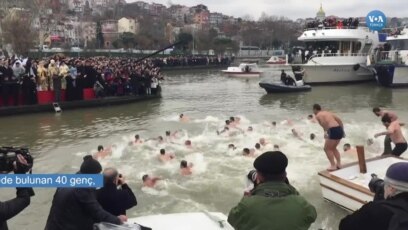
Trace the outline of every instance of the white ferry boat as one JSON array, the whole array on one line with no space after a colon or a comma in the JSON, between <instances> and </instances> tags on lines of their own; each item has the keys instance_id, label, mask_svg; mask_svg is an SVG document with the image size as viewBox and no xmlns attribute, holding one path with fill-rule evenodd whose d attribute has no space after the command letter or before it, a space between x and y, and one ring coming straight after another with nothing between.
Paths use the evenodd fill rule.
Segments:
<instances>
[{"instance_id":1,"label":"white ferry boat","mask_svg":"<svg viewBox=\"0 0 408 230\"><path fill-rule=\"evenodd\" d=\"M304 81L306 84L359 82L374 80L374 69L367 67L367 58L380 43L378 33L370 31L368 28L361 27L353 28L342 28L334 27L326 28L320 25L318 28L310 28L304 31L298 40L305 42L306 47L305 56L304 64L299 65L304 71Z\"/></svg>"},{"instance_id":2,"label":"white ferry boat","mask_svg":"<svg viewBox=\"0 0 408 230\"><path fill-rule=\"evenodd\" d=\"M408 86L408 29L406 26L401 32L397 32L395 35L387 37L387 42L391 47L390 51L377 52L374 56L374 67L376 71L376 75L377 81L381 86L388 87L395 87Z\"/></svg>"}]
</instances>

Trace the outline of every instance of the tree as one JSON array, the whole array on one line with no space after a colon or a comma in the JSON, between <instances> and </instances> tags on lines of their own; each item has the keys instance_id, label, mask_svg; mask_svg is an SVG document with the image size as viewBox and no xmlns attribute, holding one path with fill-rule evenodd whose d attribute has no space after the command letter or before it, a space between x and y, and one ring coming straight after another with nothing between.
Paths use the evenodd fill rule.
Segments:
<instances>
[{"instance_id":1,"label":"tree","mask_svg":"<svg viewBox=\"0 0 408 230\"><path fill-rule=\"evenodd\" d=\"M101 23L99 20L96 25L96 40L98 45L96 46L99 48L103 47L104 43L104 38L103 36Z\"/></svg>"},{"instance_id":2,"label":"tree","mask_svg":"<svg viewBox=\"0 0 408 230\"><path fill-rule=\"evenodd\" d=\"M179 33L177 37L177 41L182 43L180 44L175 48L183 50L187 50L188 44L193 41L193 36L189 33L181 32L183 33Z\"/></svg>"},{"instance_id":3,"label":"tree","mask_svg":"<svg viewBox=\"0 0 408 230\"><path fill-rule=\"evenodd\" d=\"M120 38L122 45L123 43L123 48L129 49L130 48L134 48L137 44L137 42L134 34L129 32L123 32L125 33L121 34L119 40Z\"/></svg>"},{"instance_id":4,"label":"tree","mask_svg":"<svg viewBox=\"0 0 408 230\"><path fill-rule=\"evenodd\" d=\"M218 54L224 54L227 50L231 50L232 52L236 52L239 48L237 43L234 41L228 38L216 38L214 41L214 51Z\"/></svg>"},{"instance_id":5,"label":"tree","mask_svg":"<svg viewBox=\"0 0 408 230\"><path fill-rule=\"evenodd\" d=\"M17 16L11 17L9 16L2 20L1 26L3 31L3 36L5 43L9 43L12 47L14 52L19 55L26 55L31 47L33 47L35 40L32 38L38 38L35 31L31 28L31 22L28 17L23 17Z\"/></svg>"}]
</instances>

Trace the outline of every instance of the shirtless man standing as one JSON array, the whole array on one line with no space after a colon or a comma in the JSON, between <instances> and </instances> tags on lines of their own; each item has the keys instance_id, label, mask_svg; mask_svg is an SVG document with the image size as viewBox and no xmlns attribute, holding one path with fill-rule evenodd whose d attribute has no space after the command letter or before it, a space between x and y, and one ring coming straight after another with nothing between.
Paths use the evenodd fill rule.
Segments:
<instances>
[{"instance_id":1,"label":"shirtless man standing","mask_svg":"<svg viewBox=\"0 0 408 230\"><path fill-rule=\"evenodd\" d=\"M392 121L391 117L387 114L386 114L382 117L382 121L384 125L387 129L387 131L375 134L376 138L382 135L389 135L389 136L391 140L395 145L394 149L392 149L391 154L397 156L399 156L407 150L407 142L402 133L400 124L398 120L396 120Z\"/></svg>"},{"instance_id":2,"label":"shirtless man standing","mask_svg":"<svg viewBox=\"0 0 408 230\"><path fill-rule=\"evenodd\" d=\"M341 139L345 136L342 120L333 113L327 111L323 111L319 104L315 104L313 107L313 112L317 121L322 127L325 133L325 141L324 150L330 163L330 167L326 170L333 171L341 168L341 159L339 151L337 149L338 144L339 144Z\"/></svg>"},{"instance_id":3,"label":"shirtless man standing","mask_svg":"<svg viewBox=\"0 0 408 230\"><path fill-rule=\"evenodd\" d=\"M374 109L373 107L373 112L377 117L381 117L382 118L387 113L391 120L391 122L398 120L398 116L393 112L380 109L379 107L375 107ZM389 135L387 134L384 139L384 151L382 155L391 154L392 150L391 143L391 139Z\"/></svg>"}]
</instances>

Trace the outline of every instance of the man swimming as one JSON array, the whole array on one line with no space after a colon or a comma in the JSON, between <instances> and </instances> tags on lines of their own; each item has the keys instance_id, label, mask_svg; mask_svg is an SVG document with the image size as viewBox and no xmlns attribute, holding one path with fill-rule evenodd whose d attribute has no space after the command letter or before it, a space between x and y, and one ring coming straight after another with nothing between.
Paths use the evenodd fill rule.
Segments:
<instances>
[{"instance_id":1,"label":"man swimming","mask_svg":"<svg viewBox=\"0 0 408 230\"><path fill-rule=\"evenodd\" d=\"M382 118L382 122L387 129L387 131L378 133L373 136L376 138L382 135L389 135L389 136L391 140L395 145L394 149L392 149L391 154L395 156L399 156L407 150L407 142L405 138L402 133L400 124L398 120L396 120L392 121L390 116L386 113Z\"/></svg>"},{"instance_id":2,"label":"man swimming","mask_svg":"<svg viewBox=\"0 0 408 230\"><path fill-rule=\"evenodd\" d=\"M228 149L232 150L236 150L237 146L236 148L234 144L229 144L228 147Z\"/></svg>"},{"instance_id":3,"label":"man swimming","mask_svg":"<svg viewBox=\"0 0 408 230\"><path fill-rule=\"evenodd\" d=\"M275 144L273 147L273 151L280 151L280 149L279 145Z\"/></svg>"},{"instance_id":4,"label":"man swimming","mask_svg":"<svg viewBox=\"0 0 408 230\"><path fill-rule=\"evenodd\" d=\"M143 175L142 179L143 183L143 187L155 188L154 187L156 186L157 182L158 181L162 179L159 177L152 177L147 174L146 174L144 175Z\"/></svg>"},{"instance_id":5,"label":"man swimming","mask_svg":"<svg viewBox=\"0 0 408 230\"><path fill-rule=\"evenodd\" d=\"M190 118L184 115L185 114L180 114L179 117L180 122L182 122L186 123L190 121Z\"/></svg>"},{"instance_id":6,"label":"man swimming","mask_svg":"<svg viewBox=\"0 0 408 230\"><path fill-rule=\"evenodd\" d=\"M165 149L161 149L160 151L159 160L162 162L167 162L175 158L175 155L170 153L166 153Z\"/></svg>"},{"instance_id":7,"label":"man swimming","mask_svg":"<svg viewBox=\"0 0 408 230\"><path fill-rule=\"evenodd\" d=\"M135 139L133 143L136 144L140 144L144 142L141 140L139 135L137 133L135 136Z\"/></svg>"},{"instance_id":8,"label":"man swimming","mask_svg":"<svg viewBox=\"0 0 408 230\"><path fill-rule=\"evenodd\" d=\"M354 147L353 149L349 143L347 143L343 145L343 150L345 154L356 154L357 152L357 151Z\"/></svg>"},{"instance_id":9,"label":"man swimming","mask_svg":"<svg viewBox=\"0 0 408 230\"><path fill-rule=\"evenodd\" d=\"M311 133L310 136L310 140L313 140L311 141L315 140L316 136L314 133Z\"/></svg>"},{"instance_id":10,"label":"man swimming","mask_svg":"<svg viewBox=\"0 0 408 230\"><path fill-rule=\"evenodd\" d=\"M309 114L307 118L308 120L309 121L312 123L316 123L316 120L312 114L310 114L310 116Z\"/></svg>"},{"instance_id":11,"label":"man swimming","mask_svg":"<svg viewBox=\"0 0 408 230\"><path fill-rule=\"evenodd\" d=\"M192 146L192 144L191 140L186 140L185 143L186 148L190 149L194 148Z\"/></svg>"},{"instance_id":12,"label":"man swimming","mask_svg":"<svg viewBox=\"0 0 408 230\"><path fill-rule=\"evenodd\" d=\"M192 171L193 165L192 163L188 163L186 160L182 160L180 163L180 174L184 176L187 176L192 174L193 173Z\"/></svg>"},{"instance_id":13,"label":"man swimming","mask_svg":"<svg viewBox=\"0 0 408 230\"><path fill-rule=\"evenodd\" d=\"M253 128L254 127L250 126L247 128L247 132L253 132Z\"/></svg>"},{"instance_id":14,"label":"man swimming","mask_svg":"<svg viewBox=\"0 0 408 230\"><path fill-rule=\"evenodd\" d=\"M98 151L94 156L95 159L103 159L108 156L110 156L112 153L111 147L109 147L105 149L104 148L102 145L99 145L97 149Z\"/></svg>"},{"instance_id":15,"label":"man swimming","mask_svg":"<svg viewBox=\"0 0 408 230\"><path fill-rule=\"evenodd\" d=\"M345 137L345 134L342 121L339 117L332 113L327 111L323 111L319 104L313 104L313 110L316 119L323 129L324 131L325 141L324 150L330 163L330 167L326 169L329 171L333 171L341 168L341 157L337 147L343 137Z\"/></svg>"},{"instance_id":16,"label":"man swimming","mask_svg":"<svg viewBox=\"0 0 408 230\"><path fill-rule=\"evenodd\" d=\"M303 140L303 138L302 138L300 133L295 129L292 129L291 131L294 137L299 138L297 139Z\"/></svg>"},{"instance_id":17,"label":"man swimming","mask_svg":"<svg viewBox=\"0 0 408 230\"><path fill-rule=\"evenodd\" d=\"M246 157L254 157L255 155L254 156L254 151L252 151L248 148L244 148L242 152L242 155Z\"/></svg>"},{"instance_id":18,"label":"man swimming","mask_svg":"<svg viewBox=\"0 0 408 230\"><path fill-rule=\"evenodd\" d=\"M398 120L398 117L394 112L390 111L384 110L378 107L374 107L372 111L377 117L381 117L382 118L387 113L391 120L391 122ZM391 154L392 150L391 143L392 142L390 137L389 135L385 135L384 142L384 151L382 155Z\"/></svg>"},{"instance_id":19,"label":"man swimming","mask_svg":"<svg viewBox=\"0 0 408 230\"><path fill-rule=\"evenodd\" d=\"M229 131L231 124L230 120L225 120L225 125L223 130L221 131L217 131L217 135L219 135L227 131Z\"/></svg>"}]
</instances>

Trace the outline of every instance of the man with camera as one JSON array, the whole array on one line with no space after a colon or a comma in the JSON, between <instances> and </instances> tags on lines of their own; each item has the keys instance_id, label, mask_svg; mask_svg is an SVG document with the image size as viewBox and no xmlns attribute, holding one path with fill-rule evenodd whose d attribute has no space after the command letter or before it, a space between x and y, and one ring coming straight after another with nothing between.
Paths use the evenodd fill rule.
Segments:
<instances>
[{"instance_id":1,"label":"man with camera","mask_svg":"<svg viewBox=\"0 0 408 230\"><path fill-rule=\"evenodd\" d=\"M104 187L98 190L97 191L97 197L98 201L104 209L113 215L117 216L122 215L126 215L126 210L131 208L137 205L137 201L135 196L131 189L126 183L124 177L114 168L106 168L103 173L104 177ZM119 185L120 189L117 189Z\"/></svg>"},{"instance_id":2,"label":"man with camera","mask_svg":"<svg viewBox=\"0 0 408 230\"><path fill-rule=\"evenodd\" d=\"M96 188L58 188L53 198L52 204L45 228L47 230L86 230L93 229L93 223L106 222L118 225L122 224L127 221L127 217L123 215L115 216L104 210L98 202L96 196ZM91 155L86 155L78 173L83 174L98 174L102 172L102 167L98 161L94 159Z\"/></svg>"},{"instance_id":3,"label":"man with camera","mask_svg":"<svg viewBox=\"0 0 408 230\"><path fill-rule=\"evenodd\" d=\"M0 161L0 173L6 174L12 171L16 174L24 174L31 170L33 164L33 160L31 156L26 149L21 149L5 148L1 147L0 151L2 155ZM34 196L34 192L32 188L17 188L16 198L4 202L0 202L0 230L8 230L7 221L17 215L29 205L31 196ZM15 154L12 157L11 154Z\"/></svg>"},{"instance_id":4,"label":"man with camera","mask_svg":"<svg viewBox=\"0 0 408 230\"><path fill-rule=\"evenodd\" d=\"M270 152L265 152L254 160L254 166L256 170L256 176L253 172L251 177L255 185L254 189L245 195L238 205L231 210L228 217L228 222L237 230L283 230L297 230L308 229L315 220L317 216L316 209L303 198L294 187L288 183L286 173L286 168L288 164L288 159L281 151L274 151Z\"/></svg>"},{"instance_id":5,"label":"man with camera","mask_svg":"<svg viewBox=\"0 0 408 230\"><path fill-rule=\"evenodd\" d=\"M339 230L404 230L408 229L408 162L400 162L392 165L388 168L384 181L377 179L370 182L370 189L376 193L376 197L373 202L363 205L362 208L352 214L347 216L340 221ZM381 194L382 192L384 200L378 200L377 194Z\"/></svg>"}]
</instances>

